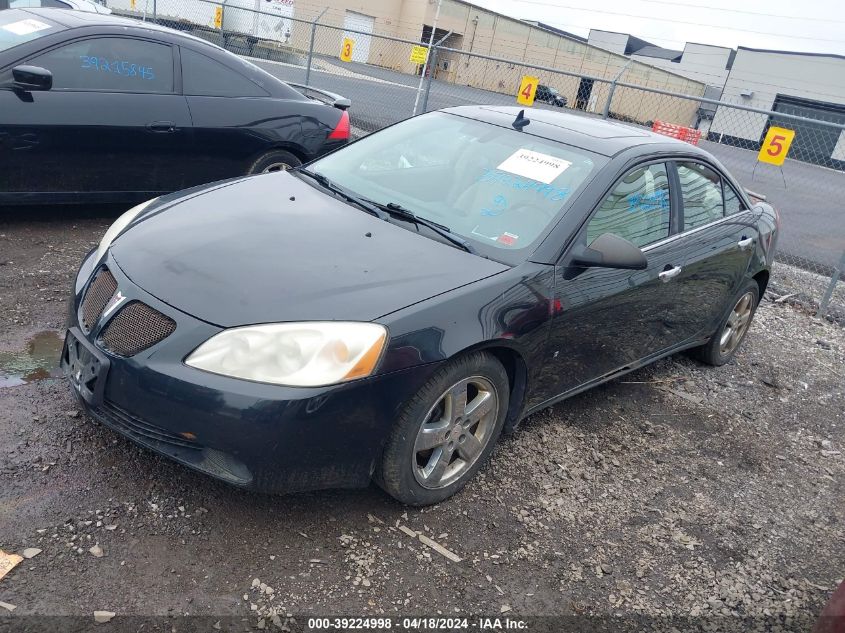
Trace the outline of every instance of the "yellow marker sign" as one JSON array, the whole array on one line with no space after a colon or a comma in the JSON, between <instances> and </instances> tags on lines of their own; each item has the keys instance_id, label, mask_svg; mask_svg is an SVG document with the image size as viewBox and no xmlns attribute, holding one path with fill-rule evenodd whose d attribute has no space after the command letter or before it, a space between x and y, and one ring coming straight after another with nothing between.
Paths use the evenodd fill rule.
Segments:
<instances>
[{"instance_id":1,"label":"yellow marker sign","mask_svg":"<svg viewBox=\"0 0 845 633\"><path fill-rule=\"evenodd\" d=\"M222 7L215 7L214 23L214 27L218 29L222 29L222 23L223 11Z\"/></svg>"},{"instance_id":2,"label":"yellow marker sign","mask_svg":"<svg viewBox=\"0 0 845 633\"><path fill-rule=\"evenodd\" d=\"M136 6L136 0L130 0L130 8L131 10L135 10Z\"/></svg>"},{"instance_id":3,"label":"yellow marker sign","mask_svg":"<svg viewBox=\"0 0 845 633\"><path fill-rule=\"evenodd\" d=\"M416 64L425 64L426 62L428 50L425 46L414 46L411 53L410 57L410 61Z\"/></svg>"},{"instance_id":4,"label":"yellow marker sign","mask_svg":"<svg viewBox=\"0 0 845 633\"><path fill-rule=\"evenodd\" d=\"M352 56L354 45L354 40L350 38L344 38L340 55L340 60L346 62L352 61Z\"/></svg>"},{"instance_id":5,"label":"yellow marker sign","mask_svg":"<svg viewBox=\"0 0 845 633\"><path fill-rule=\"evenodd\" d=\"M533 105L537 88L539 81L537 77L527 75L522 77L517 96L517 102L522 105L531 106Z\"/></svg>"},{"instance_id":6,"label":"yellow marker sign","mask_svg":"<svg viewBox=\"0 0 845 633\"><path fill-rule=\"evenodd\" d=\"M758 155L758 161L778 166L782 166L784 162L795 135L796 131L778 127L770 127Z\"/></svg>"}]
</instances>

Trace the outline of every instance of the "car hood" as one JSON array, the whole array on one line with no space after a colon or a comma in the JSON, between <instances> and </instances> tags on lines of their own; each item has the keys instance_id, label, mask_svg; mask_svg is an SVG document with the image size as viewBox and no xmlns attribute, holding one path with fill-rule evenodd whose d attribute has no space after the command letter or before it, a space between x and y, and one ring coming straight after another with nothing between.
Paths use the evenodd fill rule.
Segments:
<instances>
[{"instance_id":1,"label":"car hood","mask_svg":"<svg viewBox=\"0 0 845 633\"><path fill-rule=\"evenodd\" d=\"M506 270L507 266L463 251L382 220L317 189L288 173L275 173L222 183L167 203L150 206L111 244L111 256L131 281L163 302L205 321L223 327L259 323L305 320L344 320L369 321L409 305Z\"/></svg>"}]
</instances>

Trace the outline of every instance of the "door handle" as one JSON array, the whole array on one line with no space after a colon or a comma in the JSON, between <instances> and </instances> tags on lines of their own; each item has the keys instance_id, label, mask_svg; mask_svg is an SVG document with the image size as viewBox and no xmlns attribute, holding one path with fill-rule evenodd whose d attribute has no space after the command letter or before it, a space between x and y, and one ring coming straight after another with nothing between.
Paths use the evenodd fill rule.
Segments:
<instances>
[{"instance_id":1,"label":"door handle","mask_svg":"<svg viewBox=\"0 0 845 633\"><path fill-rule=\"evenodd\" d=\"M663 271L658 274L659 279L664 282L668 282L675 277L681 273L682 268L678 266L673 267Z\"/></svg>"},{"instance_id":2,"label":"door handle","mask_svg":"<svg viewBox=\"0 0 845 633\"><path fill-rule=\"evenodd\" d=\"M754 237L747 238L743 236L743 237L737 244L741 250L745 250L752 246L754 242Z\"/></svg>"},{"instance_id":3,"label":"door handle","mask_svg":"<svg viewBox=\"0 0 845 633\"><path fill-rule=\"evenodd\" d=\"M167 133L174 132L176 129L175 124L171 121L155 121L146 125L147 129L153 132L162 133Z\"/></svg>"}]
</instances>

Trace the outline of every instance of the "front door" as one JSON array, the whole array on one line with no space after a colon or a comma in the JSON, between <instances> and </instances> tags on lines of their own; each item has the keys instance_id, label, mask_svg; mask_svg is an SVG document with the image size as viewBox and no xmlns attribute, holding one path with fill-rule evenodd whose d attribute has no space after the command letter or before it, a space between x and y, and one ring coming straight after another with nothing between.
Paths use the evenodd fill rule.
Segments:
<instances>
[{"instance_id":1,"label":"front door","mask_svg":"<svg viewBox=\"0 0 845 633\"><path fill-rule=\"evenodd\" d=\"M154 195L183 188L186 159L190 157L191 121L186 100L175 91L173 50L171 46L142 39L125 37L98 37L76 40L32 57L23 63L48 69L53 73L53 88L49 91L25 93L0 91L0 133L22 141L0 160L0 173L10 174L8 191L35 192L58 195L82 193L104 200Z\"/></svg>"},{"instance_id":2,"label":"front door","mask_svg":"<svg viewBox=\"0 0 845 633\"><path fill-rule=\"evenodd\" d=\"M555 290L561 308L552 321L546 365L542 379L545 392L562 394L588 382L629 366L652 352L652 340L659 323L673 310L677 286L673 281L674 271L680 267L682 257L669 237L672 214L668 172L664 162L635 167L619 180L611 193L595 211L575 241L587 246L599 235L610 233L623 237L644 250L649 265L645 270L622 270L603 268L583 268L566 265L566 257L556 271Z\"/></svg>"}]
</instances>

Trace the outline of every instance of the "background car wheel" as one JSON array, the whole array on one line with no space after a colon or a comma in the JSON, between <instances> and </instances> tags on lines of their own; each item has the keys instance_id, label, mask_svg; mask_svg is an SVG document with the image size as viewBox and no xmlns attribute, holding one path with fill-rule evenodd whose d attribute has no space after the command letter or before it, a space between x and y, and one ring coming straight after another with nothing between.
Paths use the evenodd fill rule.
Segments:
<instances>
[{"instance_id":1,"label":"background car wheel","mask_svg":"<svg viewBox=\"0 0 845 633\"><path fill-rule=\"evenodd\" d=\"M759 285L753 280L745 285L734 298L730 309L707 344L694 350L694 355L702 361L713 366L720 366L726 364L733 357L747 333L759 301Z\"/></svg>"},{"instance_id":2,"label":"background car wheel","mask_svg":"<svg viewBox=\"0 0 845 633\"><path fill-rule=\"evenodd\" d=\"M401 414L388 440L376 478L380 486L397 500L410 505L426 505L439 502L458 492L474 475L489 456L502 430L509 403L509 383L504 367L492 356L481 351L454 360L439 370L409 402Z\"/></svg>"},{"instance_id":3,"label":"background car wheel","mask_svg":"<svg viewBox=\"0 0 845 633\"><path fill-rule=\"evenodd\" d=\"M281 171L285 171L302 164L301 160L291 153L283 150L277 150L268 153L260 157L249 169L248 175Z\"/></svg>"}]
</instances>

